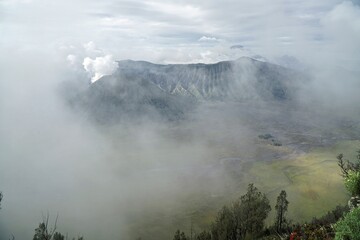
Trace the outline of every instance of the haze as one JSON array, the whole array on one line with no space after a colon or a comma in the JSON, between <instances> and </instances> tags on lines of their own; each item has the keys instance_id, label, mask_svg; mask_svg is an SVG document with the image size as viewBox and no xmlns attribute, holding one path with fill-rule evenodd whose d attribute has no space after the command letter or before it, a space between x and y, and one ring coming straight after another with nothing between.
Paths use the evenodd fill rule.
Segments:
<instances>
[{"instance_id":1,"label":"haze","mask_svg":"<svg viewBox=\"0 0 360 240\"><path fill-rule=\"evenodd\" d=\"M358 140L360 135L359 115L360 91L360 10L359 1L328 0L324 1L230 1L140 1L127 1L119 0L93 1L1 0L0 6L0 190L4 195L0 212L0 239L9 239L12 234L18 239L31 239L42 216L49 213L52 221L59 214L58 229L72 236L83 235L86 240L105 239L163 239L178 228L188 228L193 220L202 219L195 213L198 208L208 208L212 211L242 193L248 183L246 168L246 162L286 158L292 154L306 154L311 147L292 142L289 131L319 134L329 141L318 144L316 136L313 144L320 146L329 146L339 140ZM288 105L267 101L259 97L251 98L250 105L234 102L199 101L178 121L164 120L161 116L143 115L139 118L122 120L113 124L105 124L94 121L86 111L72 107L68 100L110 75L118 73L118 61L127 59L148 61L158 64L214 63L235 60L245 57L283 66L304 75L306 81L296 83L296 101ZM257 135L274 132L289 152L268 151L258 143ZM332 130L345 122L352 126L352 133ZM250 69L241 84L247 85L253 73ZM238 94L252 96L254 90L250 87ZM194 228L200 230L206 223L195 223Z\"/></svg>"}]
</instances>

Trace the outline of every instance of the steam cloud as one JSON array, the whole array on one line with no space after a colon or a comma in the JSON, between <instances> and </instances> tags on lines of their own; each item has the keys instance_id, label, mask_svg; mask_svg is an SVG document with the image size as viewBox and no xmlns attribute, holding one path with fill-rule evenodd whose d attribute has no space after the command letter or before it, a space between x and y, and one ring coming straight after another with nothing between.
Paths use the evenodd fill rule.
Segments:
<instances>
[{"instance_id":1,"label":"steam cloud","mask_svg":"<svg viewBox=\"0 0 360 240\"><path fill-rule=\"evenodd\" d=\"M91 80L92 83L103 77L103 76L112 74L116 70L118 66L116 62L113 59L112 55L107 55L103 57L97 57L94 59L89 58L91 57L86 57L83 62L84 69L92 75Z\"/></svg>"}]
</instances>

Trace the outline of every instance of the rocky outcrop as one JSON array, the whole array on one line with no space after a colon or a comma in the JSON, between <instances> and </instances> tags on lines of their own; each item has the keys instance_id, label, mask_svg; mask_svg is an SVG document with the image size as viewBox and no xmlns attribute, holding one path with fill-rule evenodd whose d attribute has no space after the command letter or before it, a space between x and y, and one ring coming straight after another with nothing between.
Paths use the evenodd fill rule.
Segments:
<instances>
[{"instance_id":1,"label":"rocky outcrop","mask_svg":"<svg viewBox=\"0 0 360 240\"><path fill-rule=\"evenodd\" d=\"M355 208L360 207L360 196L354 196L353 198L352 196L348 202L348 205L351 211L352 210Z\"/></svg>"}]
</instances>

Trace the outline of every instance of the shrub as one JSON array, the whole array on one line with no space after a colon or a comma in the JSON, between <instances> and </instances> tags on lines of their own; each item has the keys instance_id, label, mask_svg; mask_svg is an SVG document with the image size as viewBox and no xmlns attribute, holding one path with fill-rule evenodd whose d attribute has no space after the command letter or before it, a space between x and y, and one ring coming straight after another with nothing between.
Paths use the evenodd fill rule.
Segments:
<instances>
[{"instance_id":1,"label":"shrub","mask_svg":"<svg viewBox=\"0 0 360 240\"><path fill-rule=\"evenodd\" d=\"M348 191L354 196L360 195L360 172L358 171L349 171L349 172L345 179L345 186Z\"/></svg>"},{"instance_id":2,"label":"shrub","mask_svg":"<svg viewBox=\"0 0 360 240\"><path fill-rule=\"evenodd\" d=\"M267 133L267 134L257 136L261 139L265 139L266 140L274 138L271 134Z\"/></svg>"},{"instance_id":3,"label":"shrub","mask_svg":"<svg viewBox=\"0 0 360 240\"><path fill-rule=\"evenodd\" d=\"M311 222L312 225L319 225L323 226L324 225L328 225L336 223L340 218L350 210L348 205L344 205L344 206L339 205L331 211L328 211L328 213L319 218L313 218L313 220Z\"/></svg>"},{"instance_id":4,"label":"shrub","mask_svg":"<svg viewBox=\"0 0 360 240\"><path fill-rule=\"evenodd\" d=\"M343 219L339 220L335 225L335 230L336 234L335 236L335 240L360 240L360 208L355 208L354 210L346 214Z\"/></svg>"},{"instance_id":5,"label":"shrub","mask_svg":"<svg viewBox=\"0 0 360 240\"><path fill-rule=\"evenodd\" d=\"M1 203L3 196L2 192L0 192L0 210L1 208Z\"/></svg>"}]
</instances>

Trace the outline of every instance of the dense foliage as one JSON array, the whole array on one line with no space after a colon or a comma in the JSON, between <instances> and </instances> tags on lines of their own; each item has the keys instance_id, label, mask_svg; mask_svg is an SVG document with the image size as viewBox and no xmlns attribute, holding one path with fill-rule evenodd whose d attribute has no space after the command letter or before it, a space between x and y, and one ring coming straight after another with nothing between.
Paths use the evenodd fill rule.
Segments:
<instances>
[{"instance_id":1,"label":"dense foliage","mask_svg":"<svg viewBox=\"0 0 360 240\"><path fill-rule=\"evenodd\" d=\"M328 211L325 215L319 218L313 218L311 224L320 226L329 225L330 225L338 221L342 216L348 212L349 212L349 207L346 205L343 206L339 205L332 210L333 211Z\"/></svg>"},{"instance_id":2,"label":"dense foliage","mask_svg":"<svg viewBox=\"0 0 360 240\"><path fill-rule=\"evenodd\" d=\"M347 214L335 224L335 233L336 231L335 240L360 240L360 209L357 203L354 204L350 202L353 199L356 201L360 194L360 149L357 153L357 162L353 163L348 160L344 161L342 153L338 157L338 164L341 169L344 180L344 185L351 195L356 197L351 199L349 202L351 206L351 211Z\"/></svg>"},{"instance_id":3,"label":"dense foliage","mask_svg":"<svg viewBox=\"0 0 360 240\"><path fill-rule=\"evenodd\" d=\"M337 240L360 240L360 208L355 208L355 209L348 213L339 221L335 224L336 235L335 238Z\"/></svg>"},{"instance_id":4,"label":"dense foliage","mask_svg":"<svg viewBox=\"0 0 360 240\"><path fill-rule=\"evenodd\" d=\"M340 167L342 174L342 176L346 178L349 174L349 172L359 172L360 170L360 150L358 150L357 153L357 160L355 163L344 159L344 155L343 154L339 154L337 157L338 161L338 166Z\"/></svg>"},{"instance_id":5,"label":"dense foliage","mask_svg":"<svg viewBox=\"0 0 360 240\"><path fill-rule=\"evenodd\" d=\"M347 176L345 178L345 186L348 191L353 195L351 196L359 196L360 194L360 171L351 171L353 170L349 171Z\"/></svg>"},{"instance_id":6,"label":"dense foliage","mask_svg":"<svg viewBox=\"0 0 360 240\"><path fill-rule=\"evenodd\" d=\"M268 215L271 209L269 202L266 196L257 189L253 184L249 184L245 195L241 196L240 199L234 202L231 207L225 206L219 211L214 222L211 226L210 232L204 231L195 237L198 240L238 240L258 237L263 232L264 222ZM182 240L180 231L179 230L175 233L174 240Z\"/></svg>"},{"instance_id":7,"label":"dense foliage","mask_svg":"<svg viewBox=\"0 0 360 240\"><path fill-rule=\"evenodd\" d=\"M256 188L253 184L249 184L245 195L241 196L240 199L233 203L231 209L225 206L219 213L211 229L212 236L214 240L231 240L244 239L247 237L253 237L258 235L262 230L264 226L264 222L268 215L271 209L268 198Z\"/></svg>"}]
</instances>

